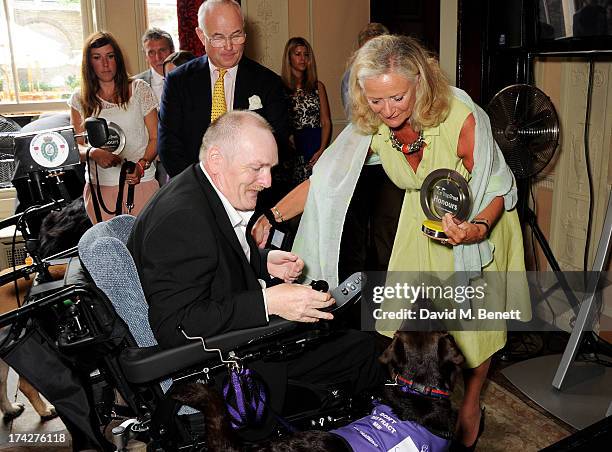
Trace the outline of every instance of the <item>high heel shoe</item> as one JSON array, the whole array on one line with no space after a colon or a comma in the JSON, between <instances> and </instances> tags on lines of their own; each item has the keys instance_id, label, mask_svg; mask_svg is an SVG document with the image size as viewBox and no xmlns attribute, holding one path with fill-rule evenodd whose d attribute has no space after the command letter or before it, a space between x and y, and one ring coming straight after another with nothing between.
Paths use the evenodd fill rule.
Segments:
<instances>
[{"instance_id":1,"label":"high heel shoe","mask_svg":"<svg viewBox=\"0 0 612 452\"><path fill-rule=\"evenodd\" d=\"M455 439L451 441L451 446L450 444L449 452L471 452L475 451L478 442L485 429L485 409L484 406L481 410L481 416L477 436L474 442L471 446L467 446L461 443L460 440Z\"/></svg>"}]
</instances>

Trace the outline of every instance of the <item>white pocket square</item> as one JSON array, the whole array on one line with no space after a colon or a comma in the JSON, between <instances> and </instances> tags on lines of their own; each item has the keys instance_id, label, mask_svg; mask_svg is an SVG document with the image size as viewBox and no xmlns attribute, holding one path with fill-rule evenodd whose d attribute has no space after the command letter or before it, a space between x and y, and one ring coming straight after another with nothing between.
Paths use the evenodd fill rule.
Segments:
<instances>
[{"instance_id":1,"label":"white pocket square","mask_svg":"<svg viewBox=\"0 0 612 452\"><path fill-rule=\"evenodd\" d=\"M256 95L252 95L254 96L249 97L249 105L248 109L251 110L255 110L263 108L263 106L260 97Z\"/></svg>"}]
</instances>

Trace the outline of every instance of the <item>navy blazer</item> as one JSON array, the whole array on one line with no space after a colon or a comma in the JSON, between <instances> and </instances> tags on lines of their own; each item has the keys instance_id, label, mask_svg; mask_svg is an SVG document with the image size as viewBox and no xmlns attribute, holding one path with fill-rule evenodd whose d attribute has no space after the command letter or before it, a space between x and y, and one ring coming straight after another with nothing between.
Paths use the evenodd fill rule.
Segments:
<instances>
[{"instance_id":1,"label":"navy blazer","mask_svg":"<svg viewBox=\"0 0 612 452\"><path fill-rule=\"evenodd\" d=\"M263 294L257 278L270 282L267 266L267 252L258 249L248 233L247 238L250 247L251 263L248 262L221 201L211 184L198 165L192 165L157 192L137 218L127 244L135 262L146 299L149 304L149 320L153 332L161 347L177 346L187 341L177 329L180 324L188 335L206 337L233 330L267 325Z\"/></svg>"},{"instance_id":2,"label":"navy blazer","mask_svg":"<svg viewBox=\"0 0 612 452\"><path fill-rule=\"evenodd\" d=\"M197 162L203 136L210 122L212 99L212 92L210 80L210 71L207 57L203 56L180 66L166 77L160 105L157 150L159 156L170 177L176 176L188 166ZM249 98L255 95L259 97L262 108L254 110L266 119L273 127L279 150L279 159L288 143L288 112L281 79L277 74L252 60L243 56L238 65L233 104L233 109L249 109Z\"/></svg>"}]
</instances>

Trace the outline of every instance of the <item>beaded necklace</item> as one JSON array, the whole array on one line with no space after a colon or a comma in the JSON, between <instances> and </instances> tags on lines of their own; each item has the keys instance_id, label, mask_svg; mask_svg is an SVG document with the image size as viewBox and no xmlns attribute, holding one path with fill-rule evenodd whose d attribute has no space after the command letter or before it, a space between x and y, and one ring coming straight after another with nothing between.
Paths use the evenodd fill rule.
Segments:
<instances>
[{"instance_id":1,"label":"beaded necklace","mask_svg":"<svg viewBox=\"0 0 612 452\"><path fill-rule=\"evenodd\" d=\"M392 130L390 130L390 140L393 148L402 153L408 155L418 152L421 148L425 142L424 137L422 130L419 132L419 136L412 143L408 144L403 143L397 138Z\"/></svg>"}]
</instances>

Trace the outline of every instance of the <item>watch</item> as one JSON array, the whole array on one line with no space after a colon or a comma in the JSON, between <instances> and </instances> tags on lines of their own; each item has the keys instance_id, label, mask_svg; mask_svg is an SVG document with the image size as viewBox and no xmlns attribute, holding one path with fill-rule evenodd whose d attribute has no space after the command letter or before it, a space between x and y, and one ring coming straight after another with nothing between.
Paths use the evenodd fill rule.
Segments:
<instances>
[{"instance_id":1,"label":"watch","mask_svg":"<svg viewBox=\"0 0 612 452\"><path fill-rule=\"evenodd\" d=\"M477 224L475 225L481 224L479 225L484 225L486 229L485 233L488 234L490 230L490 223L487 219L481 218L476 218L471 221L472 224Z\"/></svg>"}]
</instances>

